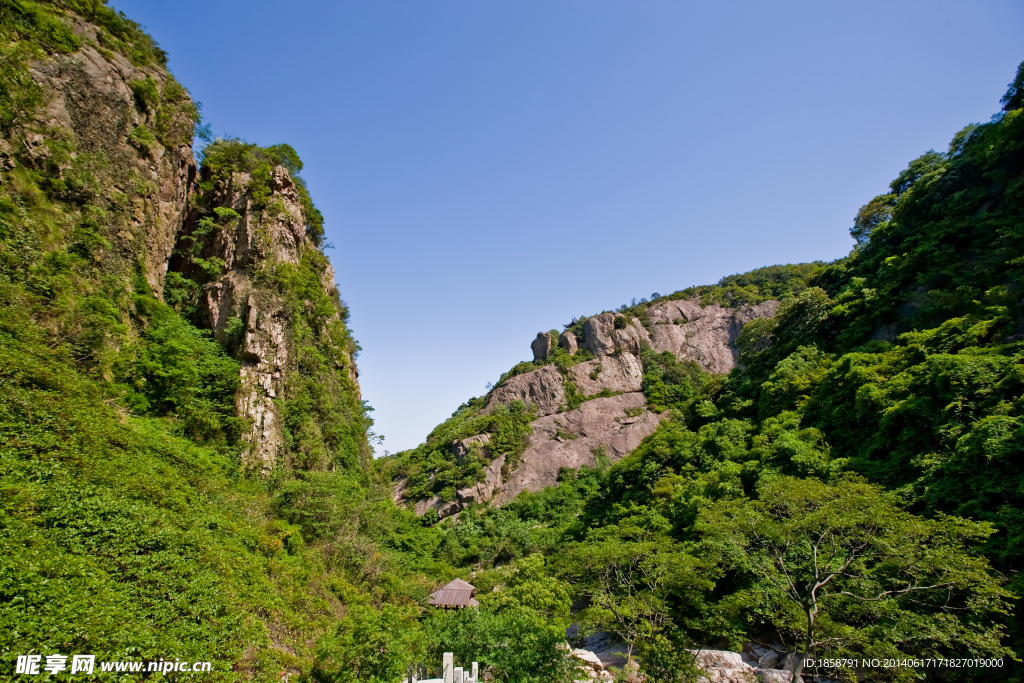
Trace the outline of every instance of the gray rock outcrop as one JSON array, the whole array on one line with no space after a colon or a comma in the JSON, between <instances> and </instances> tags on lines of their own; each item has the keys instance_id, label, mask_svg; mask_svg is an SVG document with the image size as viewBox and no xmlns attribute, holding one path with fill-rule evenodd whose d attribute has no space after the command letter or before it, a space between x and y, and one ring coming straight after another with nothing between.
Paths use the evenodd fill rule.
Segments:
<instances>
[{"instance_id":1,"label":"gray rock outcrop","mask_svg":"<svg viewBox=\"0 0 1024 683\"><path fill-rule=\"evenodd\" d=\"M562 376L556 367L549 365L533 371L510 378L494 389L484 411L489 412L499 405L509 405L515 400L519 400L530 406L535 406L540 416L549 415L556 412L565 402L565 390Z\"/></svg>"},{"instance_id":2,"label":"gray rock outcrop","mask_svg":"<svg viewBox=\"0 0 1024 683\"><path fill-rule=\"evenodd\" d=\"M792 671L769 669L753 666L745 661L740 653L718 650L704 649L694 651L696 665L705 673L701 683L789 683L792 677Z\"/></svg>"},{"instance_id":3,"label":"gray rock outcrop","mask_svg":"<svg viewBox=\"0 0 1024 683\"><path fill-rule=\"evenodd\" d=\"M598 357L613 354L619 352L626 352L638 355L643 348L643 344L648 338L648 333L637 318L629 318L608 312L589 318L583 324L584 338L580 346L588 350ZM624 325L616 330L615 324L617 318L622 318Z\"/></svg>"},{"instance_id":4,"label":"gray rock outcrop","mask_svg":"<svg viewBox=\"0 0 1024 683\"><path fill-rule=\"evenodd\" d=\"M609 333L614 329L614 315L610 313L605 313L598 316L593 316L585 321L583 327L583 340L580 346L597 356L609 355L615 352L615 345Z\"/></svg>"},{"instance_id":5,"label":"gray rock outcrop","mask_svg":"<svg viewBox=\"0 0 1024 683\"><path fill-rule=\"evenodd\" d=\"M148 285L160 296L169 259L187 207L191 188L197 169L191 146L191 122L186 133L166 146L155 138L146 150L135 149L129 142L131 133L139 126L154 127L157 111L140 111L136 108L131 83L149 78L162 91L168 77L162 69L134 66L123 54L112 52L102 56L91 44L85 44L71 56L59 55L31 63L30 74L46 95L46 103L38 124L50 130L58 129L71 138L81 156L68 166L90 158L103 159L102 163L85 161L81 169L89 171L97 182L132 198L131 222L116 228L121 249L138 253ZM28 155L42 158L50 155L43 135L37 133L24 139ZM96 41L96 28L76 19L73 28L77 35Z\"/></svg>"},{"instance_id":6,"label":"gray rock outcrop","mask_svg":"<svg viewBox=\"0 0 1024 683\"><path fill-rule=\"evenodd\" d=\"M776 301L767 301L754 306L745 306L738 309L725 308L716 304L701 307L697 300L677 300L662 302L649 307L647 313L653 330L649 338L652 349L659 352L670 351L680 360L694 361L710 372L717 374L727 373L735 366L739 358L739 353L735 343L746 323L758 317L772 317L780 304Z\"/></svg>"},{"instance_id":7,"label":"gray rock outcrop","mask_svg":"<svg viewBox=\"0 0 1024 683\"><path fill-rule=\"evenodd\" d=\"M642 440L655 431L663 416L646 411L635 417L628 417L626 410L644 408L647 398L641 393L635 392L617 396L589 400L574 410L541 418L532 423L533 432L515 470L490 501L493 505L500 505L513 499L522 491L536 491L557 485L557 475L562 468L577 469L584 466L594 467L597 463L597 452L603 448L610 462L616 462L637 447ZM566 434L576 438L567 438L561 434Z\"/></svg>"},{"instance_id":8,"label":"gray rock outcrop","mask_svg":"<svg viewBox=\"0 0 1024 683\"><path fill-rule=\"evenodd\" d=\"M298 191L287 170L279 166L272 170L270 181L271 199L277 208L274 212L256 210L249 192L250 174L233 172L226 180L217 181L208 199L214 206L233 210L239 215L209 235L198 231L203 214L198 207L189 214L178 238L182 253L195 242L204 260L219 259L224 263L225 275L211 279L193 263L181 256L172 257L169 268L204 283L194 318L197 324L212 330L219 341L227 341L229 320L236 318L244 323L239 359L241 363L241 387L236 399L239 415L250 422L251 428L244 438L249 444L246 461L264 471L272 469L279 457L284 441L278 400L282 395L285 377L294 360L290 357L288 330L292 323L280 297L273 289L262 286L253 277L254 271L281 263L296 264L301 261L303 249L315 249L306 234L306 224ZM334 273L328 264L322 278L326 291L334 292ZM348 356L349 375L355 381L354 364Z\"/></svg>"},{"instance_id":9,"label":"gray rock outcrop","mask_svg":"<svg viewBox=\"0 0 1024 683\"><path fill-rule=\"evenodd\" d=\"M643 377L643 365L638 357L630 353L622 353L615 356L607 356L588 361L569 368L568 377L585 396L595 395L606 389L611 391L628 393L640 391Z\"/></svg>"},{"instance_id":10,"label":"gray rock outcrop","mask_svg":"<svg viewBox=\"0 0 1024 683\"><path fill-rule=\"evenodd\" d=\"M550 354L552 346L552 341L550 333L544 332L540 332L531 344L531 348L534 357L534 361L542 361L547 359Z\"/></svg>"},{"instance_id":11,"label":"gray rock outcrop","mask_svg":"<svg viewBox=\"0 0 1024 683\"><path fill-rule=\"evenodd\" d=\"M459 440L453 441L450 449L459 464L463 463L466 457L474 448L486 450L486 445L490 443L490 437L486 434L482 434Z\"/></svg>"},{"instance_id":12,"label":"gray rock outcrop","mask_svg":"<svg viewBox=\"0 0 1024 683\"><path fill-rule=\"evenodd\" d=\"M500 455L485 468L485 479L472 487L460 490L457 493L460 502L464 507L474 502L487 502L502 483L502 472L506 456Z\"/></svg>"},{"instance_id":13,"label":"gray rock outcrop","mask_svg":"<svg viewBox=\"0 0 1024 683\"><path fill-rule=\"evenodd\" d=\"M578 343L575 334L569 330L565 330L559 337L559 346L567 350L570 355L575 355L578 349Z\"/></svg>"},{"instance_id":14,"label":"gray rock outcrop","mask_svg":"<svg viewBox=\"0 0 1024 683\"><path fill-rule=\"evenodd\" d=\"M646 347L659 352L669 351L679 359L693 361L712 373L725 373L735 367L739 355L735 343L745 324L754 318L774 315L779 302L769 301L736 309L716 305L700 306L698 299L661 302L647 307L648 328L639 319L608 311L584 320L582 340L568 329L559 336L558 344L573 354L584 348L597 357L566 369L564 376L553 364L507 379L493 390L483 413L518 400L536 408L538 419L532 425L533 433L514 470L501 482L490 476L486 485L466 494L459 497L500 505L515 498L521 491L536 491L556 484L560 469L596 465L595 451L603 448L612 462L625 456L656 428L662 417L648 410L642 390L643 366L639 356ZM542 362L550 356L553 340L550 333L539 333L531 345L535 361ZM567 408L565 382L571 382L587 401L574 410L563 412ZM607 391L620 395L589 399ZM441 513L440 502L435 500L424 508L435 507Z\"/></svg>"}]
</instances>

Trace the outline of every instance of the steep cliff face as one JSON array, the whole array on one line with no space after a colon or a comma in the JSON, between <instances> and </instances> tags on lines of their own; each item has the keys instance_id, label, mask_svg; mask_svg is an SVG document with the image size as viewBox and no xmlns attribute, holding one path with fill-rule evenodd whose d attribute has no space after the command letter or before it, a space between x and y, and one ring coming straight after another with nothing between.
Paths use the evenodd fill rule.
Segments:
<instances>
[{"instance_id":1,"label":"steep cliff face","mask_svg":"<svg viewBox=\"0 0 1024 683\"><path fill-rule=\"evenodd\" d=\"M123 323L140 315L125 289L152 295L173 305L199 328L209 330L241 364L237 414L245 422L246 463L265 472L280 463L313 468L368 463L367 421L359 392L353 355L358 348L344 324L347 312L336 291L333 269L318 248L319 218L300 179L293 177L302 164L289 146L265 149L231 140L209 144L201 170L192 151L193 129L200 116L187 91L164 69L164 55L137 26L101 7L93 24L68 11L57 20L35 26L31 17L21 29L43 44L21 43L27 78L1 84L8 111L0 120L0 160L19 188L38 185L45 205L27 210L24 219L36 222L18 244L7 251L30 262L38 250L62 245L85 262L72 296L98 296L95 306L114 306L102 329L83 330L82 313L58 316L53 306L38 310L53 328L87 336L90 347L82 350L102 377L116 378L126 350L147 324ZM290 397L302 397L315 405L303 416L290 407ZM320 371L328 378L313 389L309 377Z\"/></svg>"},{"instance_id":2,"label":"steep cliff face","mask_svg":"<svg viewBox=\"0 0 1024 683\"><path fill-rule=\"evenodd\" d=\"M665 417L651 408L643 391L644 365L640 357L645 350L670 353L679 361L692 361L708 372L719 375L731 371L740 356L735 343L746 323L756 318L774 316L780 302L771 300L732 308L715 303L702 306L699 298L660 301L644 308L643 317L607 312L583 320L560 334L542 331L531 344L534 362L542 367L509 378L491 390L480 416L521 403L535 417L517 454L485 451L481 462L490 459L474 485L455 490L453 496L433 495L414 502L417 515L434 508L441 517L454 514L472 502L506 503L524 491L537 491L557 484L560 470L596 466L601 458L612 464L626 456L654 431ZM395 487L395 500L401 503L405 489L405 481ZM461 440L452 443L453 455L460 449Z\"/></svg>"},{"instance_id":3,"label":"steep cliff face","mask_svg":"<svg viewBox=\"0 0 1024 683\"><path fill-rule=\"evenodd\" d=\"M364 495L367 421L355 380L354 351L330 265L318 247L319 217L295 172L302 166L291 148L264 149L222 141L208 146L200 168L191 149L198 108L165 68L165 56L138 26L100 1L57 0L0 4L0 397L0 518L0 575L5 576L0 623L19 623L18 630L5 629L5 652L91 652L101 659L133 655L155 660L167 653L217 662L222 680L279 680L311 670L317 638L330 631L338 620L338 598L325 587L345 585L344 572L322 558L330 552L361 562L360 550L339 551L335 527L301 527L306 491L359 505ZM258 472L278 468L272 483L253 485L239 467ZM331 524L350 523L348 510L331 512Z\"/></svg>"},{"instance_id":4,"label":"steep cliff face","mask_svg":"<svg viewBox=\"0 0 1024 683\"><path fill-rule=\"evenodd\" d=\"M247 459L250 465L266 472L281 463L313 468L340 462L366 464L369 456L354 356L357 347L342 319L347 313L334 283L334 270L312 240L298 182L273 154L238 141L217 141L207 149L200 180L199 193L180 230L169 268L185 297L191 297L191 317L197 325L213 331L215 338L228 346L241 363L241 386L236 402L239 415L249 422ZM309 365L316 354L329 362L316 368L321 372L319 394L331 407L288 416L289 402L305 392L315 369ZM297 444L299 455L285 462L281 459ZM333 439L326 435L339 430L338 419L345 433ZM247 159L234 159L240 153L252 155Z\"/></svg>"},{"instance_id":5,"label":"steep cliff face","mask_svg":"<svg viewBox=\"0 0 1024 683\"><path fill-rule=\"evenodd\" d=\"M187 92L159 64L139 59L135 65L125 55L101 48L98 28L75 17L72 27L80 48L70 54L58 54L29 61L29 71L43 105L4 141L4 155L13 169L15 156L44 173L57 175L59 197L105 210L100 219L109 246L107 254L94 254L108 266L138 260L150 287L159 297L176 235L182 224L197 169L192 150L192 130L197 111Z\"/></svg>"}]
</instances>

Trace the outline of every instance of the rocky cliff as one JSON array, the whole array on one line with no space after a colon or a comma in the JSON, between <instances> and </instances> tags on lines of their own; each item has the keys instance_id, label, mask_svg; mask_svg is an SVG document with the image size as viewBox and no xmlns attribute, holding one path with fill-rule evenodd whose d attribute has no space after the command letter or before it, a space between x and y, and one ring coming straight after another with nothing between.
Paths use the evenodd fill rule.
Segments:
<instances>
[{"instance_id":1,"label":"rocky cliff","mask_svg":"<svg viewBox=\"0 0 1024 683\"><path fill-rule=\"evenodd\" d=\"M699 297L676 299L666 298L643 308L643 321L635 315L607 312L578 321L560 334L542 331L531 344L535 369L510 377L493 388L479 414L484 415L519 402L535 416L519 453L491 453L488 445L482 446L483 461L489 461L475 484L455 490L453 496L433 495L412 502L418 515L434 508L442 518L455 513L474 501L502 505L521 493L556 486L561 470L597 466L602 459L611 464L626 456L654 431L665 416L652 409L643 391L644 365L640 357L644 350L670 353L680 361L692 361L711 374L729 373L740 357L735 343L746 323L756 318L774 316L780 302L771 300L731 308L717 303L702 306ZM397 483L394 499L401 503L406 496L404 482ZM452 442L453 455L469 440L487 438L482 435Z\"/></svg>"},{"instance_id":2,"label":"rocky cliff","mask_svg":"<svg viewBox=\"0 0 1024 683\"><path fill-rule=\"evenodd\" d=\"M34 112L25 112L0 149L9 168L14 168L17 159L46 174L57 175L59 198L105 205L102 218L109 242L106 253L93 254L110 265L116 260L141 262L147 283L159 296L177 233L182 225L197 167L192 150L192 130L197 111L187 92L156 62L138 57L134 63L122 53L103 49L100 29L74 16L72 27L78 49L69 54L61 52L29 61L28 72L34 82L24 86L43 102Z\"/></svg>"},{"instance_id":3,"label":"rocky cliff","mask_svg":"<svg viewBox=\"0 0 1024 683\"><path fill-rule=\"evenodd\" d=\"M253 163L215 170L204 163L199 194L178 232L169 270L198 285L191 319L199 326L213 331L216 339L232 347L241 364L242 387L237 397L238 414L251 424L246 435L249 463L264 470L272 469L282 456L287 432L283 410L289 395L289 377L300 370L302 343L311 343L333 360L328 373L338 384L337 391L350 394L350 409L359 401L358 375L353 358L355 346L342 321L343 310L334 281L334 271L308 235L308 224L297 184L287 169L270 158L257 163L255 170L246 171ZM215 161L232 147L246 147L238 141L220 141L207 152ZM364 444L359 443L359 459L369 457Z\"/></svg>"},{"instance_id":4,"label":"rocky cliff","mask_svg":"<svg viewBox=\"0 0 1024 683\"><path fill-rule=\"evenodd\" d=\"M292 149L284 145L266 149L232 140L209 144L202 164L197 164L191 145L199 111L186 90L165 70L163 53L136 26L102 8L99 15L114 23L111 31L71 13L45 30L61 36L60 49L34 52L25 64L28 75L11 98L24 102L0 139L0 156L5 167L16 175L24 169L41 182L50 199L60 204L64 223L49 238L90 260L108 282L131 282L135 273L141 274L150 293L172 304L200 329L210 330L241 364L237 412L245 422L246 462L265 472L280 462L285 451L298 451L299 465L319 467L336 460L366 464L370 456L365 436L367 422L361 403L353 355L357 347L343 322L348 313L337 294L332 267L317 247L318 235L311 227L311 212L319 218L301 182L292 176L302 166ZM308 393L305 379L315 371L325 373L319 410L285 423L289 397ZM112 336L100 345L112 352L127 343ZM303 360L314 351L327 362L320 369ZM114 302L120 294L109 291L102 296Z\"/></svg>"}]
</instances>

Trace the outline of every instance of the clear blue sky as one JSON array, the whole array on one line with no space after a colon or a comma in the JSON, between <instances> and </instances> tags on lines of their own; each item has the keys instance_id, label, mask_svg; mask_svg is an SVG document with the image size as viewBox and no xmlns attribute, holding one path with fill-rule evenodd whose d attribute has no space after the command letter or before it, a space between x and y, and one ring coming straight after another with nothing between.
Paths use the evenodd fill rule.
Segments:
<instances>
[{"instance_id":1,"label":"clear blue sky","mask_svg":"<svg viewBox=\"0 0 1024 683\"><path fill-rule=\"evenodd\" d=\"M805 2L746 2L494 0L430 1L113 0L113 5L144 25L170 55L170 68L199 102L214 132L262 144L290 143L305 162L303 174L325 219L331 257L358 341L361 386L385 441L378 453L412 447L459 405L519 360L530 359L529 344L535 333L658 291L665 293L764 265L842 257L852 244L847 231L858 208L876 194L912 159L931 148L944 151L953 134L968 123L989 120L1024 54L1024 4L1016 0Z\"/></svg>"}]
</instances>

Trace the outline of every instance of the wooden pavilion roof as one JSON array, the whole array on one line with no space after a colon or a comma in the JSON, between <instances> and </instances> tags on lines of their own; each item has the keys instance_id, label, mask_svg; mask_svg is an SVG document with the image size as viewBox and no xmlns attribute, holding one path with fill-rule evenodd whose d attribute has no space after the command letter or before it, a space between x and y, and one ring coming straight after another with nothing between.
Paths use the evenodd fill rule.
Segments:
<instances>
[{"instance_id":1,"label":"wooden pavilion roof","mask_svg":"<svg viewBox=\"0 0 1024 683\"><path fill-rule=\"evenodd\" d=\"M446 608L453 608L476 607L480 604L475 599L475 587L460 579L455 579L431 594L430 606Z\"/></svg>"}]
</instances>

